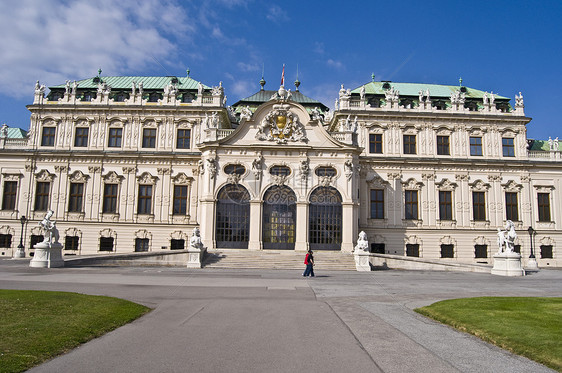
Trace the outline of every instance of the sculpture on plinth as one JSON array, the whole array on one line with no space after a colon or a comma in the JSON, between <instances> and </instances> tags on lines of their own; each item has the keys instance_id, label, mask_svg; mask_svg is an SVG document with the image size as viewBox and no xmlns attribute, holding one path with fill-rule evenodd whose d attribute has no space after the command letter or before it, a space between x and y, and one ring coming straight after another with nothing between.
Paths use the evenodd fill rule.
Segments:
<instances>
[{"instance_id":1,"label":"sculpture on plinth","mask_svg":"<svg viewBox=\"0 0 562 373\"><path fill-rule=\"evenodd\" d=\"M358 271L371 271L370 259L369 244L367 237L367 235L364 231L360 231L357 243L354 249L354 253L356 269Z\"/></svg>"},{"instance_id":2,"label":"sculpture on plinth","mask_svg":"<svg viewBox=\"0 0 562 373\"><path fill-rule=\"evenodd\" d=\"M52 244L59 244L59 232L56 226L56 222L50 220L54 213L53 210L49 210L43 219L39 224L45 231L43 243L48 243L50 247Z\"/></svg>"},{"instance_id":3,"label":"sculpture on plinth","mask_svg":"<svg viewBox=\"0 0 562 373\"><path fill-rule=\"evenodd\" d=\"M53 210L49 210L43 219L39 222L39 226L44 229L44 240L34 246L35 252L33 258L30 262L30 267L48 268L63 267L64 265L64 261L62 257L62 251L63 245L59 243L59 232L56 226L56 222L51 220L54 213Z\"/></svg>"},{"instance_id":4,"label":"sculpture on plinth","mask_svg":"<svg viewBox=\"0 0 562 373\"><path fill-rule=\"evenodd\" d=\"M198 227L195 227L191 236L188 251L187 264L187 268L201 268L206 252L206 248L204 245L200 236L200 231Z\"/></svg>"},{"instance_id":5,"label":"sculpture on plinth","mask_svg":"<svg viewBox=\"0 0 562 373\"><path fill-rule=\"evenodd\" d=\"M363 231L361 231L358 237L357 244L354 249L354 253L359 251L364 252L368 252L369 250L369 243L367 238L367 234Z\"/></svg>"},{"instance_id":6,"label":"sculpture on plinth","mask_svg":"<svg viewBox=\"0 0 562 373\"><path fill-rule=\"evenodd\" d=\"M190 248L193 249L203 249L203 244L200 235L200 231L198 227L195 227L193 231L192 235L190 239Z\"/></svg>"},{"instance_id":7,"label":"sculpture on plinth","mask_svg":"<svg viewBox=\"0 0 562 373\"><path fill-rule=\"evenodd\" d=\"M498 228L497 236L498 250L497 254L502 254L502 252L509 253L514 253L514 242L517 236L514 223L510 220L508 220L504 231L502 231Z\"/></svg>"},{"instance_id":8,"label":"sculpture on plinth","mask_svg":"<svg viewBox=\"0 0 562 373\"><path fill-rule=\"evenodd\" d=\"M501 231L498 227L497 236L498 252L493 256L494 260L494 264L491 273L495 275L510 276L523 276L526 272L522 269L521 260L521 255L514 251L514 246L517 235L514 224L511 220L507 220L505 230Z\"/></svg>"}]
</instances>

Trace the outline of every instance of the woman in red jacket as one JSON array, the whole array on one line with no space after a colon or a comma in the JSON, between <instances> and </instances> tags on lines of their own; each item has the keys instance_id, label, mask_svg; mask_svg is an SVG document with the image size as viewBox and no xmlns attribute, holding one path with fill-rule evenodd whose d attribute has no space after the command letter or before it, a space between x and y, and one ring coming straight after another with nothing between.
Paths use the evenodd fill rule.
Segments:
<instances>
[{"instance_id":1,"label":"woman in red jacket","mask_svg":"<svg viewBox=\"0 0 562 373\"><path fill-rule=\"evenodd\" d=\"M314 272L313 268L314 264L313 254L312 250L309 250L305 257L304 264L306 264L306 268L304 273L303 274L304 278L305 277L309 275L314 278Z\"/></svg>"}]
</instances>

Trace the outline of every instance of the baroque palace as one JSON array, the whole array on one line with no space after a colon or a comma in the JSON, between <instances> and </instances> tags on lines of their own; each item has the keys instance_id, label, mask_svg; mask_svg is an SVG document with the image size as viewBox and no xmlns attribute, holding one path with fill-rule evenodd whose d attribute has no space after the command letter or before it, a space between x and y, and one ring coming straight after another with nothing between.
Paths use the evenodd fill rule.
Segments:
<instances>
[{"instance_id":1,"label":"baroque palace","mask_svg":"<svg viewBox=\"0 0 562 373\"><path fill-rule=\"evenodd\" d=\"M228 107L222 84L210 87L187 76L146 77L138 76L96 77L48 88L36 83L29 132L5 126L0 130L0 197L0 253L9 256L16 252L21 230L27 256L44 235L37 223L52 209L66 254L125 253L143 251L157 252L186 249L192 231L199 226L204 245L210 249L285 250L304 251L310 249L352 252L360 231L366 232L373 253L415 257L447 262L490 264L497 249L497 232L511 219L519 232L515 247L525 263L531 253L531 236L539 266L561 266L559 250L562 243L562 156L558 140L538 141L527 140L523 98L519 92L512 105L507 97L462 86L403 83L373 80L352 90L341 87L334 111L300 92L298 79L293 89L266 90L263 78L260 91Z\"/></svg>"}]
</instances>

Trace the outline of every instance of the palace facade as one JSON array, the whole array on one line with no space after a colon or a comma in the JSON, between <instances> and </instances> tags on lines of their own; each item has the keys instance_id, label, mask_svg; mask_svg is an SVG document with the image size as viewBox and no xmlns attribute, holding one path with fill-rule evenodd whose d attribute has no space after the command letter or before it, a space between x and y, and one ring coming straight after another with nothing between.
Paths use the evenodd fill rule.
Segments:
<instances>
[{"instance_id":1,"label":"palace facade","mask_svg":"<svg viewBox=\"0 0 562 373\"><path fill-rule=\"evenodd\" d=\"M514 221L518 234L516 248L527 261L532 245L540 267L562 265L558 251L562 242L562 155L558 141L533 141L526 138L526 125L532 120L525 116L521 93L512 105L509 98L462 86L371 81L355 89L340 88L335 111L301 93L298 80L293 89L266 90L263 78L259 92L228 107L222 85L210 87L189 77L95 77L48 88L36 83L29 132L3 127L0 136L0 197L0 253L11 257L19 244L22 226L26 255L33 253L33 245L43 239L38 223L49 209L54 211L65 254L85 254L185 250L194 227L199 227L204 245L210 249L285 250L304 251L310 249L352 252L360 231L366 231L372 252L465 263L489 263L496 250L497 228L504 229L507 220ZM527 228L537 231L531 237Z\"/></svg>"}]
</instances>

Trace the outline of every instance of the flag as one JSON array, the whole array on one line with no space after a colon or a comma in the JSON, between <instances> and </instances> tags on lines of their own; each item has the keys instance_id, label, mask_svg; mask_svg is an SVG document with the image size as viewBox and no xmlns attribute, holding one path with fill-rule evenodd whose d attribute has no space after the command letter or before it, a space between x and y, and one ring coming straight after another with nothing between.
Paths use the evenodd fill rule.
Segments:
<instances>
[{"instance_id":1,"label":"flag","mask_svg":"<svg viewBox=\"0 0 562 373\"><path fill-rule=\"evenodd\" d=\"M284 86L284 74L285 64L283 64L283 67L281 81L281 86Z\"/></svg>"}]
</instances>

